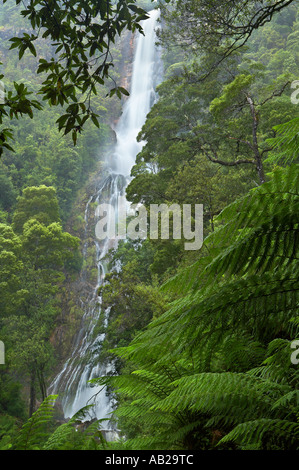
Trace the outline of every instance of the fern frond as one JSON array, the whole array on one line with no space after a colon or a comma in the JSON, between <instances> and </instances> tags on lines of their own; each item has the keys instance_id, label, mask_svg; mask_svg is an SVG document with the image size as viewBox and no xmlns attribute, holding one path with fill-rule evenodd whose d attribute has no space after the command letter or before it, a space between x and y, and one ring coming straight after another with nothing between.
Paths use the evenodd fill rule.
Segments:
<instances>
[{"instance_id":1,"label":"fern frond","mask_svg":"<svg viewBox=\"0 0 299 470\"><path fill-rule=\"evenodd\" d=\"M298 160L299 150L299 117L298 117L286 123L275 126L274 129L276 132L276 136L267 140L267 142L278 153L271 153L266 162L275 163L281 162L284 164L292 162Z\"/></svg>"},{"instance_id":2,"label":"fern frond","mask_svg":"<svg viewBox=\"0 0 299 470\"><path fill-rule=\"evenodd\" d=\"M42 450L91 450L106 449L108 445L101 432L101 423L107 420L96 420L81 431L80 424L84 424L84 422L78 421L78 417L83 414L79 410L68 422L61 425L53 432L43 446Z\"/></svg>"},{"instance_id":3,"label":"fern frond","mask_svg":"<svg viewBox=\"0 0 299 470\"><path fill-rule=\"evenodd\" d=\"M219 442L219 445L224 443L235 442L240 446L257 450L270 448L269 446L275 449L283 448L286 450L298 450L299 446L299 424L288 420L270 419L263 418L261 419L245 422L238 425Z\"/></svg>"},{"instance_id":4,"label":"fern frond","mask_svg":"<svg viewBox=\"0 0 299 470\"><path fill-rule=\"evenodd\" d=\"M42 450L66 450L66 442L73 448L74 435L75 435L76 431L72 423L68 422L59 426L51 435L44 445Z\"/></svg>"},{"instance_id":5,"label":"fern frond","mask_svg":"<svg viewBox=\"0 0 299 470\"><path fill-rule=\"evenodd\" d=\"M164 290L176 295L167 312L156 319L125 348L118 348L115 353L129 362L134 372L127 375L109 379L109 383L124 400L116 411L119 417L148 423L148 429L155 430L155 435L148 436L146 431L129 443L133 447L162 446L168 444L175 447L195 438L198 428L203 419L208 432L211 426L221 426L230 437L221 443L236 442L240 447L255 448L276 445L280 440L287 449L286 438L291 431L298 433L295 422L298 376L290 360L290 349L286 357L289 338L298 336L298 234L299 182L298 165L274 171L271 180L228 206L218 217L219 228L204 241L207 254L164 285ZM296 441L289 440L291 448ZM242 430L246 435L242 441ZM273 430L273 440L269 430Z\"/></svg>"},{"instance_id":6,"label":"fern frond","mask_svg":"<svg viewBox=\"0 0 299 470\"><path fill-rule=\"evenodd\" d=\"M288 168L279 169L273 173L272 180L253 190L224 209L217 219L219 223L219 228L207 237L203 245L209 255L200 259L195 263L181 272L162 286L163 291L167 292L187 295L192 290L204 289L211 281L215 282L215 275L221 282L221 277L224 273L228 275L255 272L263 272L283 263L287 266L290 261L298 259L298 243L299 231L297 214L299 209L299 178L298 165L294 165Z\"/></svg>"},{"instance_id":7,"label":"fern frond","mask_svg":"<svg viewBox=\"0 0 299 470\"><path fill-rule=\"evenodd\" d=\"M37 410L28 421L24 424L19 433L17 437L14 449L19 450L34 450L41 449L44 442L48 436L49 432L47 429L47 426L53 416L54 409L54 405L58 395L50 395L44 400Z\"/></svg>"},{"instance_id":8,"label":"fern frond","mask_svg":"<svg viewBox=\"0 0 299 470\"><path fill-rule=\"evenodd\" d=\"M148 329L136 338L136 343L143 342L153 349L158 347L167 348L171 354L177 355L184 350L191 350L195 353L196 349L212 338L219 343L231 327L236 332L247 331L255 335L255 339L269 338L282 329L287 331L291 328L290 319L298 312L298 300L299 282L296 274L292 269L281 272L279 270L274 274L266 273L261 276L251 276L247 278L241 278L223 285L220 289L216 290L214 286L203 294L199 291L175 302L167 312L151 324Z\"/></svg>"},{"instance_id":9,"label":"fern frond","mask_svg":"<svg viewBox=\"0 0 299 470\"><path fill-rule=\"evenodd\" d=\"M273 399L277 399L290 390L289 388L279 384L274 384L269 381L254 378L246 375L247 374L223 372L224 373L204 373L181 379L175 383L175 390L164 400L157 405L161 411L171 411L188 409L193 412L211 415L225 415L230 424L237 423L241 420L249 419L258 415L263 416L264 413L269 413L272 405Z\"/></svg>"}]
</instances>

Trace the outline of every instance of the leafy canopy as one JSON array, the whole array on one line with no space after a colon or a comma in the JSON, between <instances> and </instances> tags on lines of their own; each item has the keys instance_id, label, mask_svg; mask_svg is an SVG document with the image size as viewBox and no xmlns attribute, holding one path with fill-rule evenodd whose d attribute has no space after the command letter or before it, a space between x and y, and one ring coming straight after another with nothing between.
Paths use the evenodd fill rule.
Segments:
<instances>
[{"instance_id":1,"label":"leafy canopy","mask_svg":"<svg viewBox=\"0 0 299 470\"><path fill-rule=\"evenodd\" d=\"M20 35L11 38L11 49L17 49L20 60L27 50L37 58L36 42L43 40L49 40L53 48L52 58L38 57L37 74L41 74L44 80L37 94L52 105L58 105L65 106L65 113L57 121L59 129L66 134L72 131L73 142L77 142L77 133L81 131L85 122L89 119L99 128L98 115L92 110L91 103L92 96L97 94L97 87L104 85L106 80L112 80L112 86L110 90L110 96L116 93L119 98L124 94L128 95L128 91L115 83L111 76L110 71L114 64L111 49L112 45L121 34L125 30L142 32L141 21L148 18L146 11L139 7L134 0L103 1L91 0L87 1L65 0L59 2L55 0L30 0L22 5L21 15L28 20L29 28ZM0 125L6 117L12 118L27 115L32 118L34 109L41 109L42 105L38 100L30 98L31 93L23 83L19 84L14 82L14 91L7 90L7 98L5 103L0 104ZM7 141L13 137L11 130L6 127L0 131L0 156L4 148L13 150ZM16 0L17 5L21 4L21 0ZM5 77L1 73L0 80Z\"/></svg>"}]
</instances>

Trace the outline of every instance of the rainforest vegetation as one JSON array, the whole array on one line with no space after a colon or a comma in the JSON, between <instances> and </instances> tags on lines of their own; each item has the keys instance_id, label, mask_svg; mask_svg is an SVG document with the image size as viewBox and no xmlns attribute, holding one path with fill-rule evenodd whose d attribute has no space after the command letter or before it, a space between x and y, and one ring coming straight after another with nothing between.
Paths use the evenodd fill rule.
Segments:
<instances>
[{"instance_id":1,"label":"rainforest vegetation","mask_svg":"<svg viewBox=\"0 0 299 470\"><path fill-rule=\"evenodd\" d=\"M0 78L5 86L6 99L0 102L0 339L5 348L5 360L0 366L0 450L7 450L295 450L299 450L299 319L298 315L299 111L299 3L295 0L240 1L160 0L75 1L7 0L0 4ZM137 139L145 143L134 164L126 194L128 201L148 207L152 204L203 204L204 240L201 250L185 251L184 240L124 240L108 254L109 271L100 290L103 310L110 308L108 325L100 316L93 334L105 334L98 360L114 364L110 375L93 379L93 385L106 386L115 401L113 417L119 431L119 440L106 443L97 420L77 431L86 409L64 422L55 408L60 396L48 394L48 387L70 353L72 340L83 314L77 295L83 269L92 285L94 265L93 253L83 261L84 210L90 186L101 177L105 156L115 142L114 128L127 95L132 57L126 47L150 9L160 7L160 26L156 37L162 51L163 78L156 91L158 96Z\"/></svg>"}]
</instances>

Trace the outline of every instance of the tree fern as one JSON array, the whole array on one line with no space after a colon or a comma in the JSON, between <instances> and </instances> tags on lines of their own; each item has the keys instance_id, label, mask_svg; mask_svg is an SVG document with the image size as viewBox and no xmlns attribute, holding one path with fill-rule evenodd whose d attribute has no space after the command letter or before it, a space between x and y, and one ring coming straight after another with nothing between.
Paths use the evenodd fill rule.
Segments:
<instances>
[{"instance_id":1,"label":"tree fern","mask_svg":"<svg viewBox=\"0 0 299 470\"><path fill-rule=\"evenodd\" d=\"M176 299L169 305L168 311L152 322L145 331L141 332L127 348L121 348L113 352L128 361L131 372L124 376L100 379L114 387L121 400L116 413L120 418L137 420L145 424L144 428L128 439L127 444L133 448L204 448L207 442L213 447L212 433L223 436L218 446L237 446L241 448L293 448L298 446L298 404L297 400L298 374L291 362L290 342L298 336L298 217L299 189L298 166L274 171L271 180L228 206L218 217L218 229L205 240L203 253L198 261L164 285L163 290L175 295Z\"/></svg>"},{"instance_id":2,"label":"tree fern","mask_svg":"<svg viewBox=\"0 0 299 470\"><path fill-rule=\"evenodd\" d=\"M198 262L194 266L194 272L188 268L189 279L193 275L193 286L187 290L187 295L174 302L167 313L151 324L143 338L151 337L153 341L161 342L161 331L165 336L165 340L168 344L171 337L175 335L179 344L183 344L183 336L188 337L188 341L192 343L195 333L202 337L206 327L224 330L233 323L235 328L246 325L251 320L250 328L273 330L283 328L288 329L290 318L295 315L298 307L298 277L297 273L298 249L298 167L294 167L278 172L270 183L264 185L223 211L219 218L224 223L217 232L206 240L207 245L219 243L224 247L216 257L200 271ZM171 290L175 289L175 285L180 283L180 275L170 286ZM167 283L163 289L169 289ZM185 272L181 276L185 279ZM165 327L168 322L167 333Z\"/></svg>"},{"instance_id":3,"label":"tree fern","mask_svg":"<svg viewBox=\"0 0 299 470\"><path fill-rule=\"evenodd\" d=\"M267 419L263 419L250 421L242 423L237 426L221 440L219 444L223 444L229 442L236 442L242 449L269 450L277 450L281 449L298 450L299 446L299 423L292 422L287 420L273 419Z\"/></svg>"},{"instance_id":4,"label":"tree fern","mask_svg":"<svg viewBox=\"0 0 299 470\"><path fill-rule=\"evenodd\" d=\"M63 424L58 427L49 437L43 446L43 450L66 450L67 448L76 450L75 439L77 433L73 423L69 422Z\"/></svg>"},{"instance_id":5,"label":"tree fern","mask_svg":"<svg viewBox=\"0 0 299 470\"><path fill-rule=\"evenodd\" d=\"M85 420L92 405L87 405L76 413L74 416L65 423L57 427L44 444L42 450L102 450L106 449L108 445L101 432L102 422L107 420L105 419L99 420L95 419L90 423Z\"/></svg>"},{"instance_id":6,"label":"tree fern","mask_svg":"<svg viewBox=\"0 0 299 470\"><path fill-rule=\"evenodd\" d=\"M53 417L54 407L57 395L51 395L42 402L38 409L32 416L23 426L12 443L6 447L14 450L103 450L109 448L109 445L105 439L101 431L102 422L107 420L94 420L90 423L85 423L86 414L91 405L86 406L80 410L68 421L58 426L54 422Z\"/></svg>"},{"instance_id":7,"label":"tree fern","mask_svg":"<svg viewBox=\"0 0 299 470\"><path fill-rule=\"evenodd\" d=\"M32 416L23 426L18 435L15 443L13 447L16 450L40 450L42 447L49 434L48 425L52 419L54 410L54 406L57 395L50 395L44 400L37 410Z\"/></svg>"},{"instance_id":8,"label":"tree fern","mask_svg":"<svg viewBox=\"0 0 299 470\"><path fill-rule=\"evenodd\" d=\"M298 225L299 193L299 179L298 166L294 165L286 169L275 170L272 180L251 191L244 197L237 200L222 211L217 220L221 224L217 231L213 232L204 242L204 249L211 254L205 261L201 259L164 285L163 289L167 291L174 291L185 285L188 278L187 290L191 287L195 290L203 283L209 287L208 280L224 274L240 274L257 269L261 272L266 266L264 262L274 258L279 261L283 257L286 262L298 259Z\"/></svg>"},{"instance_id":9,"label":"tree fern","mask_svg":"<svg viewBox=\"0 0 299 470\"><path fill-rule=\"evenodd\" d=\"M275 152L272 152L266 161L273 163L277 163L281 162L286 163L294 162L298 161L299 135L299 116L289 122L275 126L274 129L276 132L276 136L273 138L267 140L268 144L270 144Z\"/></svg>"}]
</instances>

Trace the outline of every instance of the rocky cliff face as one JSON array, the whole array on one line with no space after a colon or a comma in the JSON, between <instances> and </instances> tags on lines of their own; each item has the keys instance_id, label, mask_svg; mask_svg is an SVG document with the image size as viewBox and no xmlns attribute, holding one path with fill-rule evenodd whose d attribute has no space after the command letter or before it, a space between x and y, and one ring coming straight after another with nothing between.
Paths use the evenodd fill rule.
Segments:
<instances>
[{"instance_id":1,"label":"rocky cliff face","mask_svg":"<svg viewBox=\"0 0 299 470\"><path fill-rule=\"evenodd\" d=\"M130 88L131 81L132 75L132 67L134 56L134 39L135 39L134 35L130 33L129 37L127 39L122 48L122 56L124 57L124 61L121 80L121 86L127 89L128 91Z\"/></svg>"},{"instance_id":2,"label":"rocky cliff face","mask_svg":"<svg viewBox=\"0 0 299 470\"><path fill-rule=\"evenodd\" d=\"M135 35L128 31L123 33L121 42L119 43L120 57L119 65L118 70L120 77L118 85L124 88L129 91L130 90L132 75L134 55ZM111 124L112 128L115 129L117 125L120 115ZM124 103L128 97L123 95L122 99Z\"/></svg>"},{"instance_id":3,"label":"rocky cliff face","mask_svg":"<svg viewBox=\"0 0 299 470\"><path fill-rule=\"evenodd\" d=\"M63 363L71 351L72 339L80 326L80 321L83 315L81 298L89 293L85 292L89 285L93 286L96 270L93 238L95 233L87 233L85 227L85 208L90 196L94 194L95 188L103 176L103 171L101 162L100 161L97 170L91 175L87 184L79 192L67 225L66 230L73 235L79 237L81 241L82 251L84 246L87 251L84 264L81 271L78 275L70 276L65 280L64 289L60 292L61 312L56 322L56 327L53 333L51 341L55 349L58 360ZM117 62L117 71L120 76L119 85L128 90L130 89L132 73L132 67L134 56L134 51L135 35L128 31L122 35L122 38L117 47L119 50L119 56ZM114 129L120 116L118 115L111 123L111 132L110 141L105 152L107 152L114 146L116 139L116 135ZM126 99L125 95L122 99Z\"/></svg>"}]
</instances>

